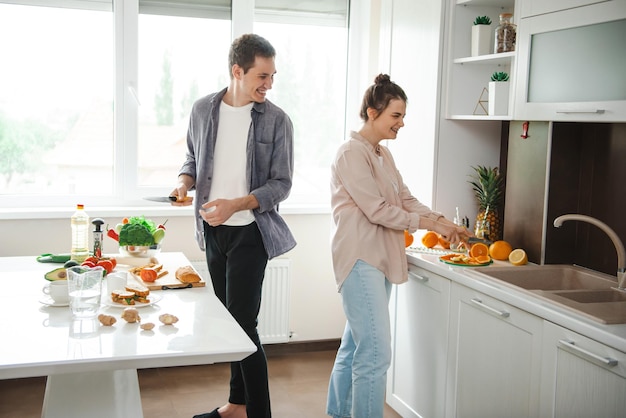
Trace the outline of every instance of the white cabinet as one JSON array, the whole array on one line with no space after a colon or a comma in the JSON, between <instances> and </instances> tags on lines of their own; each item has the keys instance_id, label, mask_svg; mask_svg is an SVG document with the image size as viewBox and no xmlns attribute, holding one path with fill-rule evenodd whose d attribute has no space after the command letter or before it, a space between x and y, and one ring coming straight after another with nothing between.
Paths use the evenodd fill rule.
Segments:
<instances>
[{"instance_id":1,"label":"white cabinet","mask_svg":"<svg viewBox=\"0 0 626 418\"><path fill-rule=\"evenodd\" d=\"M409 417L436 418L442 417L444 413L444 405L447 345L448 341L448 323L450 280L409 264L409 282L395 287L390 303L392 327L392 342L393 358L387 379L387 403L405 418Z\"/></svg>"},{"instance_id":2,"label":"white cabinet","mask_svg":"<svg viewBox=\"0 0 626 418\"><path fill-rule=\"evenodd\" d=\"M446 401L446 417L538 417L541 347L542 319L476 291L456 283L452 283L451 296L449 358Z\"/></svg>"},{"instance_id":3,"label":"white cabinet","mask_svg":"<svg viewBox=\"0 0 626 418\"><path fill-rule=\"evenodd\" d=\"M613 0L522 19L518 23L517 46L517 64L514 99L514 119L521 120L612 122L626 122L626 42L626 0Z\"/></svg>"},{"instance_id":4,"label":"white cabinet","mask_svg":"<svg viewBox=\"0 0 626 418\"><path fill-rule=\"evenodd\" d=\"M446 54L447 82L444 89L445 95L445 117L449 119L464 119L511 120L513 100L509 98L509 114L497 116L488 115L488 85L494 72L506 72L509 76L509 84L514 85L515 52L509 52L476 56L471 56L471 29L476 16L489 16L492 22L490 26L492 34L495 38L495 30L499 23L499 14L506 12L513 13L514 5L514 0L449 0L451 4L446 35L447 43ZM491 43L493 51L493 38Z\"/></svg>"},{"instance_id":5,"label":"white cabinet","mask_svg":"<svg viewBox=\"0 0 626 418\"><path fill-rule=\"evenodd\" d=\"M548 1L544 0L524 0L520 2L520 17L524 18L527 17L542 14L559 11L591 4L604 2L609 0L552 0Z\"/></svg>"},{"instance_id":6,"label":"white cabinet","mask_svg":"<svg viewBox=\"0 0 626 418\"><path fill-rule=\"evenodd\" d=\"M626 416L626 353L608 347L598 342L547 321L544 322L544 351L542 363L542 384L540 416L569 418L576 417L589 417L616 418Z\"/></svg>"}]
</instances>

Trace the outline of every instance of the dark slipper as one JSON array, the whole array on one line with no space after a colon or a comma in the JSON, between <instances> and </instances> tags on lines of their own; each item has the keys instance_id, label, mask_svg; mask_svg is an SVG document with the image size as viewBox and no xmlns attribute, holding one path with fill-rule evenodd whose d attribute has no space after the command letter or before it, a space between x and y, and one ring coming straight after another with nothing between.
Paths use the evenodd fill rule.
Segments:
<instances>
[{"instance_id":1,"label":"dark slipper","mask_svg":"<svg viewBox=\"0 0 626 418\"><path fill-rule=\"evenodd\" d=\"M198 415L194 415L193 418L221 418L221 416L218 412L218 408L217 408L212 411L211 412Z\"/></svg>"}]
</instances>

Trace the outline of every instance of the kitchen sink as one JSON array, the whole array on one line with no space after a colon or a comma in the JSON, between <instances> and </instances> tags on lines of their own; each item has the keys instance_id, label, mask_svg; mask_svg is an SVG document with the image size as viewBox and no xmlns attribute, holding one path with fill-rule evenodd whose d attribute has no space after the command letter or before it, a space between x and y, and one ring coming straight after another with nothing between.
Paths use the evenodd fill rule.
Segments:
<instances>
[{"instance_id":1,"label":"kitchen sink","mask_svg":"<svg viewBox=\"0 0 626 418\"><path fill-rule=\"evenodd\" d=\"M541 266L526 266L517 268L501 267L485 267L475 268L475 270L492 277L518 287L529 290L569 290L592 289L600 289L616 287L617 283L614 277L580 267L568 265L545 265Z\"/></svg>"},{"instance_id":2,"label":"kitchen sink","mask_svg":"<svg viewBox=\"0 0 626 418\"><path fill-rule=\"evenodd\" d=\"M568 265L528 265L521 267L481 267L471 270L483 277L494 279L499 283L524 291L600 322L610 324L626 324L626 292L617 288L617 279L613 276L576 266Z\"/></svg>"},{"instance_id":3,"label":"kitchen sink","mask_svg":"<svg viewBox=\"0 0 626 418\"><path fill-rule=\"evenodd\" d=\"M594 303L617 302L626 302L626 292L615 289L605 289L601 290L595 290L579 292L554 292L555 295L569 299L581 303Z\"/></svg>"}]
</instances>

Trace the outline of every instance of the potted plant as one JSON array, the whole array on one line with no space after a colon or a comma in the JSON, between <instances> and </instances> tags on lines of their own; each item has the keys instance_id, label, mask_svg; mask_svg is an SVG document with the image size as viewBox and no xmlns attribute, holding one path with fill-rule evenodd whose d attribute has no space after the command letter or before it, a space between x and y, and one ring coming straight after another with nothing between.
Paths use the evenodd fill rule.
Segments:
<instances>
[{"instance_id":1,"label":"potted plant","mask_svg":"<svg viewBox=\"0 0 626 418\"><path fill-rule=\"evenodd\" d=\"M505 72L495 72L491 75L491 79L488 90L489 94L488 109L488 114L492 116L501 115L508 115L509 91L509 75Z\"/></svg>"},{"instance_id":2,"label":"potted plant","mask_svg":"<svg viewBox=\"0 0 626 418\"><path fill-rule=\"evenodd\" d=\"M492 32L490 27L491 23L491 19L487 16L477 16L473 23L471 37L471 56L488 55L492 49L491 44L492 37Z\"/></svg>"}]
</instances>

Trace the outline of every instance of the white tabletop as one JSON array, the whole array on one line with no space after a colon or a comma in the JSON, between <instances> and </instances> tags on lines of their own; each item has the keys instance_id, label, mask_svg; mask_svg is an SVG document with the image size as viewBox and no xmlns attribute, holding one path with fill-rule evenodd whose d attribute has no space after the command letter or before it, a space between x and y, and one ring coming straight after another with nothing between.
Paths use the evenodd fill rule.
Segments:
<instances>
[{"instance_id":1,"label":"white tabletop","mask_svg":"<svg viewBox=\"0 0 626 418\"><path fill-rule=\"evenodd\" d=\"M39 302L45 297L41 290L47 283L44 273L62 265L49 263L38 263L34 257L0 257L0 358L0 379L3 379L95 371L175 366L235 361L243 359L256 350L255 346L216 297L209 282L206 287L152 291L151 294L162 297L155 305L138 308L142 323L152 322L157 326L151 331L142 331L137 324L130 324L120 318L123 308L102 306L100 312L117 317L117 321L111 328L89 321L73 322L69 307L50 307ZM170 272L190 263L182 253L162 253L156 257ZM165 326L159 322L158 315L170 312L180 319L175 325ZM119 264L116 270L124 270L124 265Z\"/></svg>"}]
</instances>

